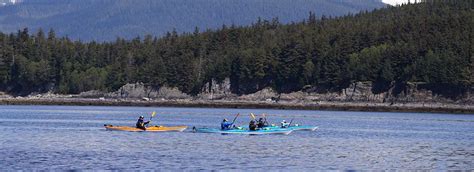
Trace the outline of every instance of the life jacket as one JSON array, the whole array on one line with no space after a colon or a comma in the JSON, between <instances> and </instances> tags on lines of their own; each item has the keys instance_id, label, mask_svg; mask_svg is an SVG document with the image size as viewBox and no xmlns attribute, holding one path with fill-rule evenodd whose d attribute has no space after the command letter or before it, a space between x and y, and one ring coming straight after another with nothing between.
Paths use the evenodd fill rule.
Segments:
<instances>
[{"instance_id":1,"label":"life jacket","mask_svg":"<svg viewBox=\"0 0 474 172\"><path fill-rule=\"evenodd\" d=\"M231 129L232 123L228 122L222 122L221 125L221 130L227 130Z\"/></svg>"},{"instance_id":2,"label":"life jacket","mask_svg":"<svg viewBox=\"0 0 474 172\"><path fill-rule=\"evenodd\" d=\"M136 127L139 128L143 128L144 126L144 120L142 119L138 119L137 124L136 122Z\"/></svg>"},{"instance_id":3,"label":"life jacket","mask_svg":"<svg viewBox=\"0 0 474 172\"><path fill-rule=\"evenodd\" d=\"M249 123L249 130L254 131L256 130L257 126L253 120Z\"/></svg>"}]
</instances>

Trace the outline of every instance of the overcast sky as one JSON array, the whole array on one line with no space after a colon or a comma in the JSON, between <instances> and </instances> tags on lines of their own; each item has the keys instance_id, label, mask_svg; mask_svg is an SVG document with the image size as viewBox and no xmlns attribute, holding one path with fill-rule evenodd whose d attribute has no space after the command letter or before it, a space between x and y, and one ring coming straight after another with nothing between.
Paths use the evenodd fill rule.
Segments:
<instances>
[{"instance_id":1,"label":"overcast sky","mask_svg":"<svg viewBox=\"0 0 474 172\"><path fill-rule=\"evenodd\" d=\"M406 3L409 1L407 0L382 0L383 2L389 4L394 5L399 4ZM411 2L415 2L415 0L411 0Z\"/></svg>"}]
</instances>

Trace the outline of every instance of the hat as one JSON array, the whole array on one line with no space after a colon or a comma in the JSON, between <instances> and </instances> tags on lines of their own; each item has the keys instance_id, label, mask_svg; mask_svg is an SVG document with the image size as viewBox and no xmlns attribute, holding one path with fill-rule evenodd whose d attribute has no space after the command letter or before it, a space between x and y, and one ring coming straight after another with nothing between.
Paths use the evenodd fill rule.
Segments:
<instances>
[{"instance_id":1,"label":"hat","mask_svg":"<svg viewBox=\"0 0 474 172\"><path fill-rule=\"evenodd\" d=\"M144 118L144 116L140 116L139 118Z\"/></svg>"},{"instance_id":2,"label":"hat","mask_svg":"<svg viewBox=\"0 0 474 172\"><path fill-rule=\"evenodd\" d=\"M228 121L225 117L223 120L224 121Z\"/></svg>"}]
</instances>

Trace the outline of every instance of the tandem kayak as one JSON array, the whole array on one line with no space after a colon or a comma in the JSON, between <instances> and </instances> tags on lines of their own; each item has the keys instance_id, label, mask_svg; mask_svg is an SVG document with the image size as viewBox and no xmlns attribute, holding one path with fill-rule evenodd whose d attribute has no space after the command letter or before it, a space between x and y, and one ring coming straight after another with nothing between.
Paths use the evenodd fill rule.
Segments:
<instances>
[{"instance_id":1,"label":"tandem kayak","mask_svg":"<svg viewBox=\"0 0 474 172\"><path fill-rule=\"evenodd\" d=\"M205 133L211 133L230 134L234 134L253 135L274 134L281 134L286 135L290 134L293 130L289 129L271 129L273 128L264 129L253 131L246 129L240 129L222 130L214 128L194 128L192 129L196 132Z\"/></svg>"},{"instance_id":2,"label":"tandem kayak","mask_svg":"<svg viewBox=\"0 0 474 172\"><path fill-rule=\"evenodd\" d=\"M291 126L287 128L282 128L279 126L269 126L271 127L267 127L265 128L276 129L283 129L298 130L313 131L317 130L319 128L316 126Z\"/></svg>"},{"instance_id":3,"label":"tandem kayak","mask_svg":"<svg viewBox=\"0 0 474 172\"><path fill-rule=\"evenodd\" d=\"M123 126L117 126L109 125L105 124L104 127L107 129L105 130L117 131L121 131L140 132L144 132L142 131L151 132L169 132L171 131L180 132L184 131L187 127L188 126L174 126L170 127L162 126L155 126L147 127L146 130L143 130L135 127Z\"/></svg>"}]
</instances>

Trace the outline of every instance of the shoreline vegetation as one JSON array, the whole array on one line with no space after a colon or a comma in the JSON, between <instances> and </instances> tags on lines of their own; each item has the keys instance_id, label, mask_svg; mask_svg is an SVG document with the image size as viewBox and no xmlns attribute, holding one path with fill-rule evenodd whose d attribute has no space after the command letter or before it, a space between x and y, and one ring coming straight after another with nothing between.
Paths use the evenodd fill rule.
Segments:
<instances>
[{"instance_id":1,"label":"shoreline vegetation","mask_svg":"<svg viewBox=\"0 0 474 172\"><path fill-rule=\"evenodd\" d=\"M450 1L446 0L431 1L384 8L336 17L317 16L311 12L306 20L288 24L281 23L277 18L271 21L258 19L250 26L224 26L220 29L200 31L197 27L193 33L178 33L175 29L162 37L149 35L129 40L119 38L112 42L85 42L72 40L67 37L58 38L52 28L47 34L41 30L33 34L26 28L10 34L0 33L0 104L108 105L200 107L297 109L326 110L377 111L470 113L474 113L474 65L472 37L474 2L469 0Z\"/></svg>"},{"instance_id":2,"label":"shoreline vegetation","mask_svg":"<svg viewBox=\"0 0 474 172\"><path fill-rule=\"evenodd\" d=\"M334 102L330 101L308 102L284 102L262 101L240 101L218 100L194 100L190 99L172 100L151 100L129 99L115 99L93 98L32 98L18 97L16 98L0 98L0 105L67 105L90 106L152 106L175 107L188 107L211 108L250 108L261 109L265 108L270 109L308 110L325 110L348 111L392 112L407 112L442 113L473 114L474 112L474 106L472 105L441 103L384 103L362 102Z\"/></svg>"}]
</instances>

